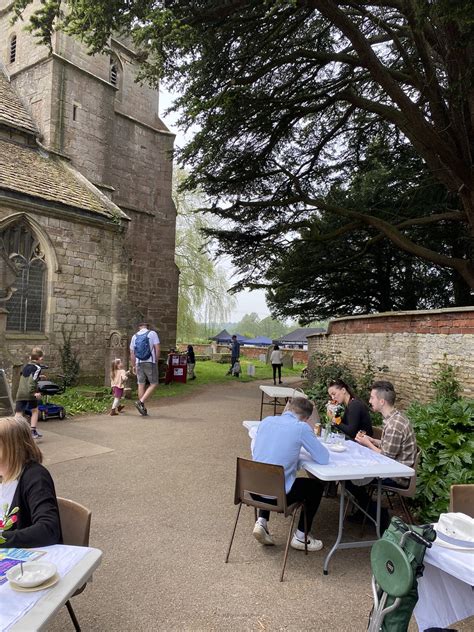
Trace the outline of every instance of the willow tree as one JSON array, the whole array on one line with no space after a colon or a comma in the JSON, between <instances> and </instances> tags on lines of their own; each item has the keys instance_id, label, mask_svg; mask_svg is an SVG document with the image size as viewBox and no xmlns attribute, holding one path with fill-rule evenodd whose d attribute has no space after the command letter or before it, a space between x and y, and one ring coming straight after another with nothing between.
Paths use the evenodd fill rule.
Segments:
<instances>
[{"instance_id":1,"label":"willow tree","mask_svg":"<svg viewBox=\"0 0 474 632\"><path fill-rule=\"evenodd\" d=\"M80 38L95 52L106 49L111 32L129 32L142 52L142 78L155 83L163 77L180 88L182 96L176 101L184 127L197 123L200 130L180 155L191 170L188 187L200 186L211 199L214 213L232 223L230 230L214 229L224 253L248 250L248 259L238 262L243 273L241 284L251 285L262 274L262 263L251 254L255 245L268 244L269 252L278 244L283 249L304 230L316 242L332 239L320 219L322 211L342 219L338 233L370 228L409 255L458 273L473 289L474 191L473 146L474 95L473 80L474 23L471 0L162 0L43 0L32 25L46 41L55 25ZM331 183L354 148L350 141L355 130L369 135L383 123L414 148L428 169L456 203L442 212L426 209L418 217L394 212L389 219L377 216L368 208L340 203L330 197ZM472 240L468 254L445 252L410 228L436 226L448 231L455 225ZM16 0L18 12L31 0Z\"/></svg>"},{"instance_id":2,"label":"willow tree","mask_svg":"<svg viewBox=\"0 0 474 632\"><path fill-rule=\"evenodd\" d=\"M197 210L203 203L200 194L179 191L179 183L184 179L184 172L175 169L173 198L177 209L177 220L175 260L180 272L178 294L178 312L177 335L178 340L191 341L199 332L198 323L213 323L227 320L235 300L228 292L228 272L217 264L214 260L212 251L203 231L214 224Z\"/></svg>"}]
</instances>

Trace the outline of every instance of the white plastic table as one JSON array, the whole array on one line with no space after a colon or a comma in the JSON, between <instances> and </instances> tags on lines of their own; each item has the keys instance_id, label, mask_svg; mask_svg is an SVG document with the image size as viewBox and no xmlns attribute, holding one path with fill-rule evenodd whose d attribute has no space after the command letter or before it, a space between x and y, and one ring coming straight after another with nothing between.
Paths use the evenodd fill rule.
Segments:
<instances>
[{"instance_id":1,"label":"white plastic table","mask_svg":"<svg viewBox=\"0 0 474 632\"><path fill-rule=\"evenodd\" d=\"M380 538L381 490L381 483L383 478L413 477L416 472L411 468L361 445L351 440L345 440L347 450L340 453L330 452L330 459L328 465L322 465L315 462L306 450L302 449L298 466L299 469L305 469L309 475L324 481L338 481L340 486L339 523L336 541L326 557L323 566L323 573L327 576L329 562L333 554L339 549L358 548L372 546L376 540L367 540L351 542L342 542L346 496L345 480L360 480L366 478L377 478L377 503L375 524L377 537ZM244 421L243 425L248 429L250 438L254 439L260 421ZM366 508L359 507L363 512Z\"/></svg>"},{"instance_id":2,"label":"white plastic table","mask_svg":"<svg viewBox=\"0 0 474 632\"><path fill-rule=\"evenodd\" d=\"M15 592L7 582L0 586L0 632L21 632L43 630L47 624L74 593L80 587L90 580L94 570L99 566L102 556L102 551L93 548L58 545L47 547L39 547L35 549L47 552L39 560L55 563L61 578L58 583L48 589L34 592Z\"/></svg>"},{"instance_id":3,"label":"white plastic table","mask_svg":"<svg viewBox=\"0 0 474 632\"><path fill-rule=\"evenodd\" d=\"M425 567L423 576L418 580L418 588L419 598L414 610L414 614L420 631L432 627L445 628L457 622L474 615L474 595L473 591L474 581L474 550L466 551L454 550L438 545L436 539L431 548L426 550L424 561Z\"/></svg>"},{"instance_id":4,"label":"white plastic table","mask_svg":"<svg viewBox=\"0 0 474 632\"><path fill-rule=\"evenodd\" d=\"M260 385L259 387L261 391L261 398L260 419L262 419L263 413L263 406L273 406L273 414L276 415L276 409L285 405L287 400L291 397L302 397L307 398L307 396L304 392L294 388L266 385ZM268 402L264 401L265 395L273 401ZM280 403L279 399L285 399L285 404Z\"/></svg>"}]
</instances>

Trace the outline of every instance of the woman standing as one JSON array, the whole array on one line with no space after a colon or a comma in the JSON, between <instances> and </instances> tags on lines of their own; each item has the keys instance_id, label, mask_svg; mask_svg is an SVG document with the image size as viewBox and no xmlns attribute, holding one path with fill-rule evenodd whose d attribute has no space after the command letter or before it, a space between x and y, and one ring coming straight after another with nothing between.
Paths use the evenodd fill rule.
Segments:
<instances>
[{"instance_id":1,"label":"woman standing","mask_svg":"<svg viewBox=\"0 0 474 632\"><path fill-rule=\"evenodd\" d=\"M270 357L270 361L272 366L273 372L273 377L274 385L276 385L276 374L278 370L278 374L279 384L282 384L281 375L281 369L282 365L283 357L282 351L280 349L278 344L275 344L272 352Z\"/></svg>"},{"instance_id":2,"label":"woman standing","mask_svg":"<svg viewBox=\"0 0 474 632\"><path fill-rule=\"evenodd\" d=\"M328 393L331 400L337 404L344 405L345 409L341 422L336 427L353 439L359 431L364 431L368 436L373 436L371 417L368 409L364 402L358 398L350 386L341 379L336 379L329 384ZM328 416L333 418L334 414L328 407Z\"/></svg>"},{"instance_id":3,"label":"woman standing","mask_svg":"<svg viewBox=\"0 0 474 632\"><path fill-rule=\"evenodd\" d=\"M2 524L9 523L8 516L13 516L11 528L0 533L5 542L0 543L0 547L30 548L47 546L62 543L62 538L59 513L54 483L47 469L41 465L42 454L32 438L29 425L26 421L3 417L0 421L0 474L2 478L0 488L0 518Z\"/></svg>"}]
</instances>

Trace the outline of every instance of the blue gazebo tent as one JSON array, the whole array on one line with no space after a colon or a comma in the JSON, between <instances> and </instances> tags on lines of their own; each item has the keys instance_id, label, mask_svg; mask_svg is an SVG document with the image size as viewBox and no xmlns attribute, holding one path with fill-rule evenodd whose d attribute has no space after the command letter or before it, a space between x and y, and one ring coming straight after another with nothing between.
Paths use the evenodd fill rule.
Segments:
<instances>
[{"instance_id":1,"label":"blue gazebo tent","mask_svg":"<svg viewBox=\"0 0 474 632\"><path fill-rule=\"evenodd\" d=\"M215 336L211 337L210 340L215 340L219 344L230 344L232 341L232 335L228 333L226 329L225 329ZM247 342L247 338L239 334L235 334L237 337L238 342L242 343L242 344Z\"/></svg>"},{"instance_id":2,"label":"blue gazebo tent","mask_svg":"<svg viewBox=\"0 0 474 632\"><path fill-rule=\"evenodd\" d=\"M273 340L269 338L264 336L257 336L257 337L250 339L245 340L245 344L247 345L258 346L262 346L262 347L271 345Z\"/></svg>"}]
</instances>

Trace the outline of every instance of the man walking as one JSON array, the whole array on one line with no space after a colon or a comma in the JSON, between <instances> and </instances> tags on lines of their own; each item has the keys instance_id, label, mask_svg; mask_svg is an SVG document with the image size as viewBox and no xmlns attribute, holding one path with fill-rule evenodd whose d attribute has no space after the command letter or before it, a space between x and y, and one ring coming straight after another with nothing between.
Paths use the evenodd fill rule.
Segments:
<instances>
[{"instance_id":1,"label":"man walking","mask_svg":"<svg viewBox=\"0 0 474 632\"><path fill-rule=\"evenodd\" d=\"M233 368L235 363L239 360L240 354L240 343L239 343L236 335L232 335L231 352L231 366L228 372L228 374L233 374L232 371Z\"/></svg>"},{"instance_id":2,"label":"man walking","mask_svg":"<svg viewBox=\"0 0 474 632\"><path fill-rule=\"evenodd\" d=\"M135 402L135 406L141 415L146 416L147 414L145 403L149 398L158 385L158 362L160 355L160 341L158 335L155 331L149 329L148 323L143 322L139 324L139 329L132 339L130 345L130 351L131 363L137 376L138 390L138 395L139 399Z\"/></svg>"},{"instance_id":3,"label":"man walking","mask_svg":"<svg viewBox=\"0 0 474 632\"><path fill-rule=\"evenodd\" d=\"M316 437L308 422L313 413L313 404L305 398L292 398L282 415L266 417L259 425L252 449L253 461L280 465L284 466L286 496L288 505L298 501L304 501L308 529L307 546L308 551L318 551L323 547L322 542L309 534L313 520L319 506L325 484L317 478L305 478L296 476L301 447L304 447L315 461L321 464L329 464L329 453ZM259 516L253 531L254 537L263 545L273 545L274 541L268 530L269 511L259 509ZM302 512L300 516L298 526L291 541L291 547L298 550L305 550L304 517Z\"/></svg>"}]
</instances>

